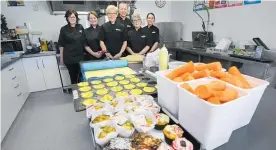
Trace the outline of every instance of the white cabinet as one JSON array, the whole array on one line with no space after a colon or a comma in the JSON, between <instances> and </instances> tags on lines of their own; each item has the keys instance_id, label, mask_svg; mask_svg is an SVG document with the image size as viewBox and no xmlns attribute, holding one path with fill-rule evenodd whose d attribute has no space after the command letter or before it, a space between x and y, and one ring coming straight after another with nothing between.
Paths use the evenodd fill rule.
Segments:
<instances>
[{"instance_id":1,"label":"white cabinet","mask_svg":"<svg viewBox=\"0 0 276 150\"><path fill-rule=\"evenodd\" d=\"M29 95L29 88L24 70L23 65L21 60L19 60L9 66L8 66L2 70L1 71L2 74L1 79L1 87L2 85L1 92L1 141L2 141L13 122L26 100Z\"/></svg>"},{"instance_id":2,"label":"white cabinet","mask_svg":"<svg viewBox=\"0 0 276 150\"><path fill-rule=\"evenodd\" d=\"M57 63L56 57L54 55L52 56L46 56L27 58L23 58L23 63L27 78L30 89L31 92L42 91L48 89L58 88L61 87L61 83L60 76Z\"/></svg>"}]
</instances>

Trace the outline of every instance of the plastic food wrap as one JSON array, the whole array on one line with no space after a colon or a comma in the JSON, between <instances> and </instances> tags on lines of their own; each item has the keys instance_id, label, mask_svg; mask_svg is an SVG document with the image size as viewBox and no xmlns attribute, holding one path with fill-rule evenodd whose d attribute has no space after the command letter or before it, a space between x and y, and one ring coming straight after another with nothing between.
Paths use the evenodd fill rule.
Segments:
<instances>
[{"instance_id":1,"label":"plastic food wrap","mask_svg":"<svg viewBox=\"0 0 276 150\"><path fill-rule=\"evenodd\" d=\"M124 137L126 138L131 137L135 130L133 123L131 121L129 116L126 112L122 111L123 112L119 112L113 115L112 120L116 125L117 132L119 133L119 136Z\"/></svg>"},{"instance_id":2,"label":"plastic food wrap","mask_svg":"<svg viewBox=\"0 0 276 150\"><path fill-rule=\"evenodd\" d=\"M93 115L96 114L106 111L106 112L108 111L113 112L112 109L112 108L109 104L105 103L96 103L86 108L86 114L87 118L92 118Z\"/></svg>"},{"instance_id":3,"label":"plastic food wrap","mask_svg":"<svg viewBox=\"0 0 276 150\"><path fill-rule=\"evenodd\" d=\"M106 112L95 112L95 115L94 113L91 119L90 126L92 128L94 128L100 126L107 124L106 123L111 121L113 115L112 112L108 111L104 111Z\"/></svg>"},{"instance_id":4,"label":"plastic food wrap","mask_svg":"<svg viewBox=\"0 0 276 150\"><path fill-rule=\"evenodd\" d=\"M94 132L95 139L96 143L102 146L106 145L110 140L117 137L118 135L118 133L114 124L112 121L108 121L104 123L102 123L102 124L95 127ZM104 133L105 136L101 138L101 137ZM104 129L105 128L109 127L108 128L110 129ZM112 127L113 130L111 130ZM108 132L105 131L109 130L108 131Z\"/></svg>"},{"instance_id":5,"label":"plastic food wrap","mask_svg":"<svg viewBox=\"0 0 276 150\"><path fill-rule=\"evenodd\" d=\"M135 129L139 132L141 132L145 133L151 130L155 127L156 123L156 119L154 115L151 111L142 111L138 112L134 112L134 113L130 115L131 120L134 125Z\"/></svg>"}]
</instances>

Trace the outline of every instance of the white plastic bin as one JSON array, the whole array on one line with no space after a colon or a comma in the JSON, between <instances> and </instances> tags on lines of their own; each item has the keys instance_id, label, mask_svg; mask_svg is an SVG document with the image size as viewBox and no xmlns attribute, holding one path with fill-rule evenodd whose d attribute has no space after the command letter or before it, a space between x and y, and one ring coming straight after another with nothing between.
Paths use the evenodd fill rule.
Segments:
<instances>
[{"instance_id":1,"label":"white plastic bin","mask_svg":"<svg viewBox=\"0 0 276 150\"><path fill-rule=\"evenodd\" d=\"M158 103L167 110L176 118L178 119L178 90L177 85L180 83L172 81L164 76L166 75L166 74L172 70L166 70L164 71L160 71L156 72L157 77L158 93Z\"/></svg>"},{"instance_id":2,"label":"white plastic bin","mask_svg":"<svg viewBox=\"0 0 276 150\"><path fill-rule=\"evenodd\" d=\"M232 88L236 89L239 93L239 98L235 100L219 105L212 104L206 101L199 98L195 95L178 86L179 94L179 121L182 126L189 132L208 150L216 148L226 143L229 139L231 135L237 119L237 114L243 113L243 110L237 109L239 105L243 104L247 99L248 95L245 91L235 87L227 83L227 88ZM207 84L213 81L218 80L213 78L204 78L200 79L186 82L193 88L197 87L198 85ZM236 111L238 113L232 113Z\"/></svg>"},{"instance_id":3,"label":"white plastic bin","mask_svg":"<svg viewBox=\"0 0 276 150\"><path fill-rule=\"evenodd\" d=\"M170 62L168 63L169 69L174 69L178 67L187 63L188 62L174 61L172 62Z\"/></svg>"},{"instance_id":4,"label":"white plastic bin","mask_svg":"<svg viewBox=\"0 0 276 150\"><path fill-rule=\"evenodd\" d=\"M245 102L238 107L242 107L243 108L238 108L243 110L243 112L238 114L238 117L235 125L233 129L235 130L240 128L244 126L249 124L259 103L265 90L269 84L267 81L256 78L250 76L244 75L244 76L253 88L251 89L244 89L237 87L238 88L243 90L249 93L249 95L246 100L247 101L242 101Z\"/></svg>"}]
</instances>

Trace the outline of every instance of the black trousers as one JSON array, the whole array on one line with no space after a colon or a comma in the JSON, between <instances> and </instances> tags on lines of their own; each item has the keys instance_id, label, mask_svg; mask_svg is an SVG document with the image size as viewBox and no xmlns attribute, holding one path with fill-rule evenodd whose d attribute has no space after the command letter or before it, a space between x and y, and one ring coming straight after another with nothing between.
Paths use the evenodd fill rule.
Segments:
<instances>
[{"instance_id":1,"label":"black trousers","mask_svg":"<svg viewBox=\"0 0 276 150\"><path fill-rule=\"evenodd\" d=\"M77 64L65 64L65 65L67 68L68 69L72 85L73 84L75 84L79 82L80 80L81 73L80 72L80 67L79 63L75 63Z\"/></svg>"}]
</instances>

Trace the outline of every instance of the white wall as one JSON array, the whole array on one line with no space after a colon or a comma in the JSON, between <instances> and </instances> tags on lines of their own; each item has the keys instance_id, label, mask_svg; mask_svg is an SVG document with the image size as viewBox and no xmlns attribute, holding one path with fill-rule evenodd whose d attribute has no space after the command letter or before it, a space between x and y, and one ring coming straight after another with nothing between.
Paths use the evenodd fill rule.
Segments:
<instances>
[{"instance_id":1,"label":"white wall","mask_svg":"<svg viewBox=\"0 0 276 150\"><path fill-rule=\"evenodd\" d=\"M275 18L276 10L276 1L262 1L262 4L255 4L243 6L234 7L230 8L222 8L218 9L210 10L211 21L214 22L214 26L209 29L214 33L215 42L219 40L224 37L231 37L235 42L239 40L241 44L248 41L251 43L253 37L260 37L269 48L276 48L276 37L275 39L276 31L276 16ZM190 41L192 40L192 31L202 31L201 22L200 18L193 12L193 1L177 1L171 2L171 21L179 21L183 22L184 26L183 39ZM207 21L207 14L204 10L199 12L205 17Z\"/></svg>"},{"instance_id":2,"label":"white wall","mask_svg":"<svg viewBox=\"0 0 276 150\"><path fill-rule=\"evenodd\" d=\"M57 41L59 33L61 27L66 24L65 20L64 15L51 15L48 7L45 1L25 1L25 6L17 7L7 7L6 1L1 1L1 13L5 15L7 22L9 28L11 29L23 24L26 23L28 24L31 31L41 31L42 33L41 37L44 39ZM147 13L151 12L155 13L156 17L156 21L169 21L171 13L170 11L171 7L170 2L167 2L166 6L162 8L159 8L156 6L154 1L138 1L136 2L137 10L141 15L144 18ZM79 15L80 19L80 23L86 28L86 15ZM35 11L34 12L33 7L37 5L39 10Z\"/></svg>"}]
</instances>

